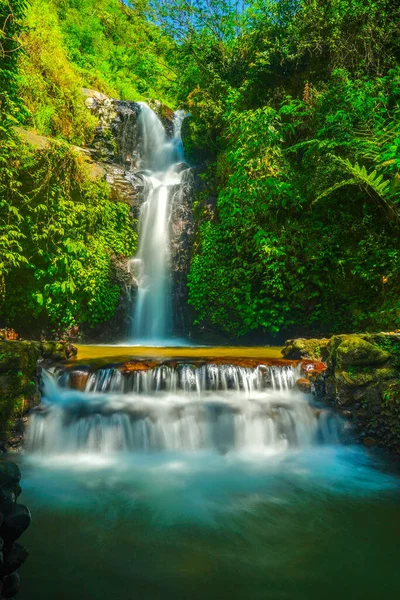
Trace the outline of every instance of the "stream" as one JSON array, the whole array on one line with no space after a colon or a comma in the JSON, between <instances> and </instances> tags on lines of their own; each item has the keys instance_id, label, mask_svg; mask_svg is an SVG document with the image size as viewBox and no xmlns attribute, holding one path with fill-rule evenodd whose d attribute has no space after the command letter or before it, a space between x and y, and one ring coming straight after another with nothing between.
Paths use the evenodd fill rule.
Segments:
<instances>
[{"instance_id":1,"label":"stream","mask_svg":"<svg viewBox=\"0 0 400 600\"><path fill-rule=\"evenodd\" d=\"M23 539L31 554L23 570L21 599L139 599L291 600L395 598L400 589L397 573L400 524L400 480L389 458L370 453L353 444L346 425L332 412L295 389L296 367L260 365L252 368L185 359L125 373L119 365L69 368L55 367L46 374L41 406L31 416L24 455L20 457L24 475L22 501L30 507L34 519Z\"/></svg>"}]
</instances>

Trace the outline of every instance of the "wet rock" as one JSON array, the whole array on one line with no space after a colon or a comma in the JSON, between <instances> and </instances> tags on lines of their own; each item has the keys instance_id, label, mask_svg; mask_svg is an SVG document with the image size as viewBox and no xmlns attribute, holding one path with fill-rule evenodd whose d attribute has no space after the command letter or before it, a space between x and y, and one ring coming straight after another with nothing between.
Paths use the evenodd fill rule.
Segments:
<instances>
[{"instance_id":1,"label":"wet rock","mask_svg":"<svg viewBox=\"0 0 400 600\"><path fill-rule=\"evenodd\" d=\"M1 461L0 466L0 583L0 598L10 598L15 596L18 590L19 584L19 577L15 572L23 563L27 559L28 553L26 549L15 541L26 529L29 525L30 521L30 512L25 506L16 504L16 498L19 494L21 490L19 483L21 475L20 471L17 465L8 461Z\"/></svg>"},{"instance_id":2,"label":"wet rock","mask_svg":"<svg viewBox=\"0 0 400 600\"><path fill-rule=\"evenodd\" d=\"M41 357L45 359L49 359L55 361L62 360L66 360L76 356L78 351L76 347L69 343L54 341L44 341L40 343L40 353Z\"/></svg>"},{"instance_id":3,"label":"wet rock","mask_svg":"<svg viewBox=\"0 0 400 600\"><path fill-rule=\"evenodd\" d=\"M0 487L13 490L16 485L18 485L21 478L21 473L19 467L15 464L11 462L0 461Z\"/></svg>"},{"instance_id":4,"label":"wet rock","mask_svg":"<svg viewBox=\"0 0 400 600\"><path fill-rule=\"evenodd\" d=\"M25 561L29 555L28 551L23 546L16 542L14 542L4 553L3 564L0 571L2 576L5 575L9 575L18 569Z\"/></svg>"},{"instance_id":5,"label":"wet rock","mask_svg":"<svg viewBox=\"0 0 400 600\"><path fill-rule=\"evenodd\" d=\"M84 391L89 375L89 371L85 370L74 369L69 372L69 386L71 389L75 389L80 391Z\"/></svg>"},{"instance_id":6,"label":"wet rock","mask_svg":"<svg viewBox=\"0 0 400 600\"><path fill-rule=\"evenodd\" d=\"M16 501L17 495L13 490L5 489L0 489L0 510L2 515L1 522L2 524L4 520L4 516L8 514L13 511Z\"/></svg>"},{"instance_id":7,"label":"wet rock","mask_svg":"<svg viewBox=\"0 0 400 600\"><path fill-rule=\"evenodd\" d=\"M173 124L173 120L174 112L171 108L164 104L159 100L147 99L146 101L148 105L157 115L161 121L168 136L172 138L174 128Z\"/></svg>"},{"instance_id":8,"label":"wet rock","mask_svg":"<svg viewBox=\"0 0 400 600\"><path fill-rule=\"evenodd\" d=\"M30 525L31 518L31 514L28 508L24 505L16 504L11 512L5 515L3 523L0 529L0 536L7 542L11 542L18 539Z\"/></svg>"},{"instance_id":9,"label":"wet rock","mask_svg":"<svg viewBox=\"0 0 400 600\"><path fill-rule=\"evenodd\" d=\"M5 598L11 598L15 596L18 592L20 584L20 579L18 573L15 572L10 575L6 576L3 580L3 585L2 596Z\"/></svg>"},{"instance_id":10,"label":"wet rock","mask_svg":"<svg viewBox=\"0 0 400 600\"><path fill-rule=\"evenodd\" d=\"M112 161L124 167L128 172L137 166L138 157L139 135L137 124L141 109L140 105L136 102L111 100L115 112L115 116L110 123L110 130L115 146L115 154Z\"/></svg>"},{"instance_id":11,"label":"wet rock","mask_svg":"<svg viewBox=\"0 0 400 600\"><path fill-rule=\"evenodd\" d=\"M194 225L192 209L193 195L193 174L186 164L186 169L182 175L182 183L176 191L173 197L171 223L172 223L171 238L171 257L170 262L171 266L172 286L172 304L175 310L174 318L175 330L178 336L186 337L192 322L192 314L188 304L188 292L187 281L194 238Z\"/></svg>"},{"instance_id":12,"label":"wet rock","mask_svg":"<svg viewBox=\"0 0 400 600\"><path fill-rule=\"evenodd\" d=\"M304 393L311 393L311 382L306 378L301 378L296 381L296 385L299 390Z\"/></svg>"},{"instance_id":13,"label":"wet rock","mask_svg":"<svg viewBox=\"0 0 400 600\"><path fill-rule=\"evenodd\" d=\"M376 445L376 440L370 437L365 437L363 440L363 445L367 447L372 447Z\"/></svg>"},{"instance_id":14,"label":"wet rock","mask_svg":"<svg viewBox=\"0 0 400 600\"><path fill-rule=\"evenodd\" d=\"M346 414L354 423L356 435L365 442L389 449L395 453L400 453L400 338L398 334L379 333L375 334L341 335L333 336L327 344L327 371L313 379L313 389L320 399L334 404L339 407L346 407Z\"/></svg>"}]
</instances>

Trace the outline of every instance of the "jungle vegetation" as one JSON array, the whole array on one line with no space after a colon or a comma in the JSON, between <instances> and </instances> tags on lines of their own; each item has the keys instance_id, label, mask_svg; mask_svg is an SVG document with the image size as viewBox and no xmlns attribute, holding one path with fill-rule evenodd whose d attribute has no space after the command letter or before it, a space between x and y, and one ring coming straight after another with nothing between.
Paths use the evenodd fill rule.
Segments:
<instances>
[{"instance_id":1,"label":"jungle vegetation","mask_svg":"<svg viewBox=\"0 0 400 600\"><path fill-rule=\"evenodd\" d=\"M187 154L198 173L194 204L196 233L189 278L190 299L197 325L236 337L254 333L327 333L400 328L400 6L396 0L264 0L244 2L233 0L174 0L126 2L115 0L0 0L0 319L5 325L17 328L34 321L40 329L66 329L73 325L93 325L107 321L116 309L120 292L112 277L113 256L130 256L136 247L127 205L113 202L106 182L91 182L84 163L68 144L83 145L91 140L96 123L84 104L81 87L89 87L122 99L157 99L171 107L184 107L190 112L184 130ZM17 125L53 138L50 147L37 151L23 144L15 130Z\"/></svg>"}]
</instances>

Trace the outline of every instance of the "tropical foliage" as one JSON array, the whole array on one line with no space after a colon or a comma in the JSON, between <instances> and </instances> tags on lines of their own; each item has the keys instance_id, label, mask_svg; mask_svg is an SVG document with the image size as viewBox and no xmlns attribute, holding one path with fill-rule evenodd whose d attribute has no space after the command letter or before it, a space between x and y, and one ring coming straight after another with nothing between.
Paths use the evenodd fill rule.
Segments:
<instances>
[{"instance_id":1,"label":"tropical foliage","mask_svg":"<svg viewBox=\"0 0 400 600\"><path fill-rule=\"evenodd\" d=\"M198 182L194 204L196 235L189 278L190 298L198 325L240 337L252 331L272 333L307 333L400 328L400 185L400 5L394 0L262 0L243 2L228 0L174 0L121 2L117 0L0 0L0 248L2 320L13 327L32 317L41 327L104 322L113 314L120 293L112 279L113 255L129 256L135 245L126 205L111 202L105 182L92 182L80 157L60 141L81 145L91 139L96 122L84 106L81 87L88 87L125 99L157 98L170 106L185 106L191 115L183 125L187 157L197 166ZM21 143L13 128L19 124L56 140L44 150L33 151Z\"/></svg>"},{"instance_id":2,"label":"tropical foliage","mask_svg":"<svg viewBox=\"0 0 400 600\"><path fill-rule=\"evenodd\" d=\"M95 124L85 108L81 87L93 88L116 98L140 100L151 98L170 102L175 75L169 63L168 57L175 44L158 28L147 21L139 4L133 9L118 0L30 0L23 23L24 28L20 39L24 49L19 61L21 76L21 93L31 114L30 125L40 134L57 136L80 145L91 138Z\"/></svg>"},{"instance_id":3,"label":"tropical foliage","mask_svg":"<svg viewBox=\"0 0 400 600\"><path fill-rule=\"evenodd\" d=\"M55 140L40 151L21 142L14 126L40 118L48 110L51 125L44 132L77 139L90 121L89 111L77 107L82 101L74 76L73 66L68 62L66 54L57 54L61 33L55 29L47 31L43 25L56 22L42 2L43 18L30 32L30 40L36 39L39 54L29 55L32 47L24 45L34 12L26 13L27 7L24 1L0 2L1 48L0 159L0 319L23 333L36 334L49 330L62 332L71 326L85 324L89 327L107 321L114 313L121 291L113 276L113 257L133 255L137 238L127 204L111 200L108 185L103 181L92 181L87 165L81 155L64 142ZM31 108L29 99L41 99L30 117L23 101ZM26 70L29 66L32 76L27 92Z\"/></svg>"},{"instance_id":4,"label":"tropical foliage","mask_svg":"<svg viewBox=\"0 0 400 600\"><path fill-rule=\"evenodd\" d=\"M254 2L239 10L229 2L224 8L224 20L218 19L219 1L189 4L172 1L162 5L182 40L181 49L191 67L182 74L182 85L192 117L186 128L186 144L189 149L202 148L196 159L208 163L197 199L198 233L189 280L191 301L201 326L219 328L238 336L253 330L310 332L327 332L400 327L399 287L400 283L399 207L400 127L399 113L400 87L399 5L388 0L369 2L358 0ZM186 14L187 34L172 16L178 5ZM203 190L208 185L217 198L213 205Z\"/></svg>"}]
</instances>

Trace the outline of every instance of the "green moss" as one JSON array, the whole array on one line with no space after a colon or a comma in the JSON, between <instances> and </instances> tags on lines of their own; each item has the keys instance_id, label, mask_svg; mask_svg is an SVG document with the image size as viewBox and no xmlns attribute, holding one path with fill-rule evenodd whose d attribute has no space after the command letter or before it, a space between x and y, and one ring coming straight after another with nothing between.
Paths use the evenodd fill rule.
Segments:
<instances>
[{"instance_id":1,"label":"green moss","mask_svg":"<svg viewBox=\"0 0 400 600\"><path fill-rule=\"evenodd\" d=\"M0 434L4 436L13 428L16 418L22 417L27 411L39 401L39 396L37 386L37 362L40 357L55 360L65 360L72 350L70 344L63 344L59 342L9 341L0 341Z\"/></svg>"},{"instance_id":2,"label":"green moss","mask_svg":"<svg viewBox=\"0 0 400 600\"><path fill-rule=\"evenodd\" d=\"M317 339L311 339L299 338L297 339L287 340L281 354L286 358L297 359L306 358L319 361L323 359L329 340L325 338Z\"/></svg>"},{"instance_id":3,"label":"green moss","mask_svg":"<svg viewBox=\"0 0 400 600\"><path fill-rule=\"evenodd\" d=\"M390 358L390 354L377 346L365 340L358 336L355 335L342 338L336 349L336 361L338 366L363 366L383 364Z\"/></svg>"},{"instance_id":4,"label":"green moss","mask_svg":"<svg viewBox=\"0 0 400 600\"><path fill-rule=\"evenodd\" d=\"M387 407L391 407L394 405L400 405L400 381L391 381L385 388L382 393L383 402L383 406ZM400 419L397 425L400 432Z\"/></svg>"},{"instance_id":5,"label":"green moss","mask_svg":"<svg viewBox=\"0 0 400 600\"><path fill-rule=\"evenodd\" d=\"M374 372L361 372L357 373L346 371L337 371L335 374L336 381L342 386L355 387L362 387L374 381Z\"/></svg>"}]
</instances>

